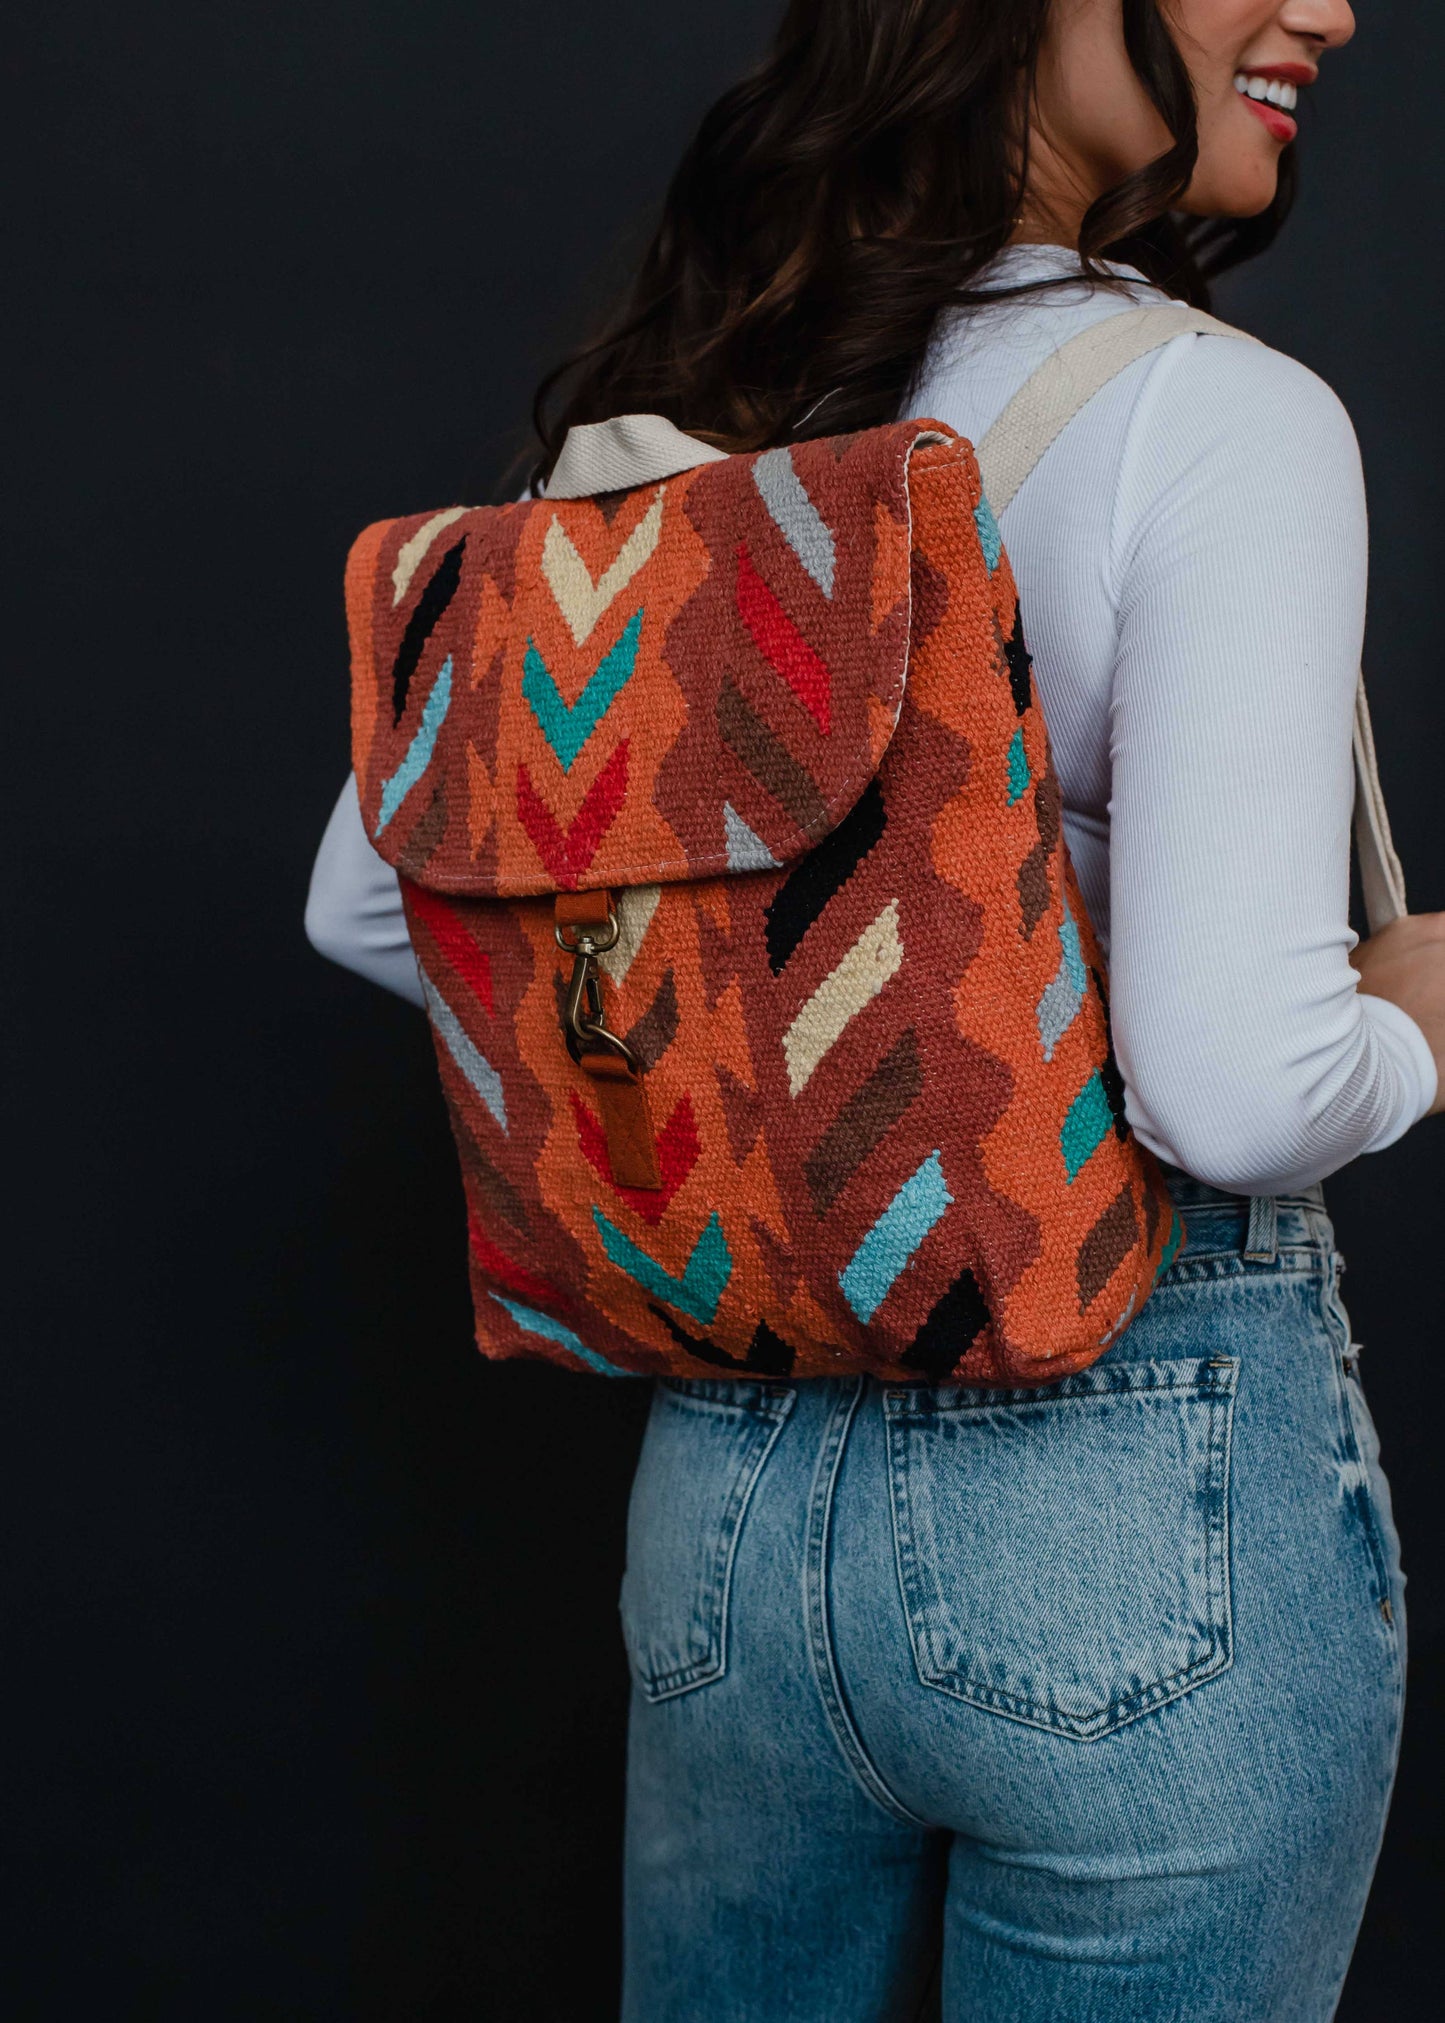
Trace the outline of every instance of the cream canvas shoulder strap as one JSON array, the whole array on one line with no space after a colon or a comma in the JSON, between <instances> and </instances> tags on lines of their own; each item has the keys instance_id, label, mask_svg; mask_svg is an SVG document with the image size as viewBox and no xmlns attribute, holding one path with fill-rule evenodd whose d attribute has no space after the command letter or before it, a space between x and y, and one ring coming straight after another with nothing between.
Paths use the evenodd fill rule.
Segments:
<instances>
[{"instance_id":1,"label":"cream canvas shoulder strap","mask_svg":"<svg viewBox=\"0 0 1445 2023\"><path fill-rule=\"evenodd\" d=\"M985 494L996 517L1000 516L1058 435L1097 392L1127 366L1184 332L1212 333L1254 343L1247 334L1187 305L1144 307L1102 319L1058 348L1011 399L979 445L978 454ZM1377 763L1368 701L1362 673L1356 693L1354 736L1356 779L1355 830L1365 911L1372 933L1407 911L1404 874L1393 844Z\"/></svg>"}]
</instances>

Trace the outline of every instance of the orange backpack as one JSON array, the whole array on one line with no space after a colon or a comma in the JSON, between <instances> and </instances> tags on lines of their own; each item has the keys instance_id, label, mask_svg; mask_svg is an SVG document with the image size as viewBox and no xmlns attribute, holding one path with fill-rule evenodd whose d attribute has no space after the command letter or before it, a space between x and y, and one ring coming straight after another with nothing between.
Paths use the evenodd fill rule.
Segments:
<instances>
[{"instance_id":1,"label":"orange backpack","mask_svg":"<svg viewBox=\"0 0 1445 2023\"><path fill-rule=\"evenodd\" d=\"M726 457L654 415L572 430L543 499L409 516L364 531L348 561L355 767L368 835L400 875L467 1194L478 1341L489 1356L531 1355L602 1371L776 1378L866 1370L887 1381L1032 1386L1095 1360L1138 1311L1183 1234L1156 1162L1131 1136L1110 1041L1102 965L1061 835L1060 798L1007 561L970 444L939 421L919 420Z\"/></svg>"}]
</instances>

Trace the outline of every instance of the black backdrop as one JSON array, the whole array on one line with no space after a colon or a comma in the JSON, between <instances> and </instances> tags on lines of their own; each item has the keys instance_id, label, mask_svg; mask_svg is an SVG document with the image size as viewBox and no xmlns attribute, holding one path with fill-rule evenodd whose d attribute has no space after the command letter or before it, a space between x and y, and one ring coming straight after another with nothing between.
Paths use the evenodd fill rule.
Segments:
<instances>
[{"instance_id":1,"label":"black backdrop","mask_svg":"<svg viewBox=\"0 0 1445 2023\"><path fill-rule=\"evenodd\" d=\"M22 627L6 679L7 971L11 1209L6 1675L25 1711L6 1722L10 2016L178 2019L604 2019L614 2004L624 1667L614 1626L626 1493L646 1390L478 1360L470 1344L458 1187L420 1017L311 955L300 927L310 857L348 761L340 567L351 534L374 516L491 495L523 432L529 388L632 252L669 166L702 105L757 47L774 5L551 0L516 11L449 0L72 5L33 10L10 49L7 303L19 428L4 529ZM1375 543L1370 646L1385 769L1419 906L1445 906L1437 630L1445 405L1438 382L1445 23L1413 0L1368 0L1359 47L1334 64L1306 123L1306 197L1282 248L1224 294L1223 309L1323 372L1355 414L1370 475ZM1440 1524L1442 1130L1432 1125L1330 1188L1411 1570L1412 1695L1402 1785L1344 2016L1423 2016L1439 1947L1439 1740L1445 1636Z\"/></svg>"}]
</instances>

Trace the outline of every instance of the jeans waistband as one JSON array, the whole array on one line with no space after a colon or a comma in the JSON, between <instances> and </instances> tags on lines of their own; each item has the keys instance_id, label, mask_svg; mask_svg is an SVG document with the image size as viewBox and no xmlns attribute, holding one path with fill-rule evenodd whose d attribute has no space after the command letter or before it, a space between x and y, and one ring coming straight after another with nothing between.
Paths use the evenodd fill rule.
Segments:
<instances>
[{"instance_id":1,"label":"jeans waistband","mask_svg":"<svg viewBox=\"0 0 1445 2023\"><path fill-rule=\"evenodd\" d=\"M1260 1264L1273 1263L1281 1251L1307 1249L1330 1252L1334 1249L1334 1235L1320 1183L1277 1196L1242 1196L1208 1185L1165 1163L1162 1171L1187 1230L1182 1256L1233 1253Z\"/></svg>"}]
</instances>

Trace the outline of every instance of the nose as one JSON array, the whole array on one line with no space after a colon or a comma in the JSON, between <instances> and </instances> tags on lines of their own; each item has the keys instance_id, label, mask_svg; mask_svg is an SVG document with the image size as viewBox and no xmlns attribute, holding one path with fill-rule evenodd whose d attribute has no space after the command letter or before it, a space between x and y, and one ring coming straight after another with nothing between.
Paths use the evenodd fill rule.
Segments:
<instances>
[{"instance_id":1,"label":"nose","mask_svg":"<svg viewBox=\"0 0 1445 2023\"><path fill-rule=\"evenodd\" d=\"M1288 0L1279 16L1279 25L1288 32L1305 37L1321 49L1342 47L1352 39L1356 26L1355 17L1349 0Z\"/></svg>"}]
</instances>

